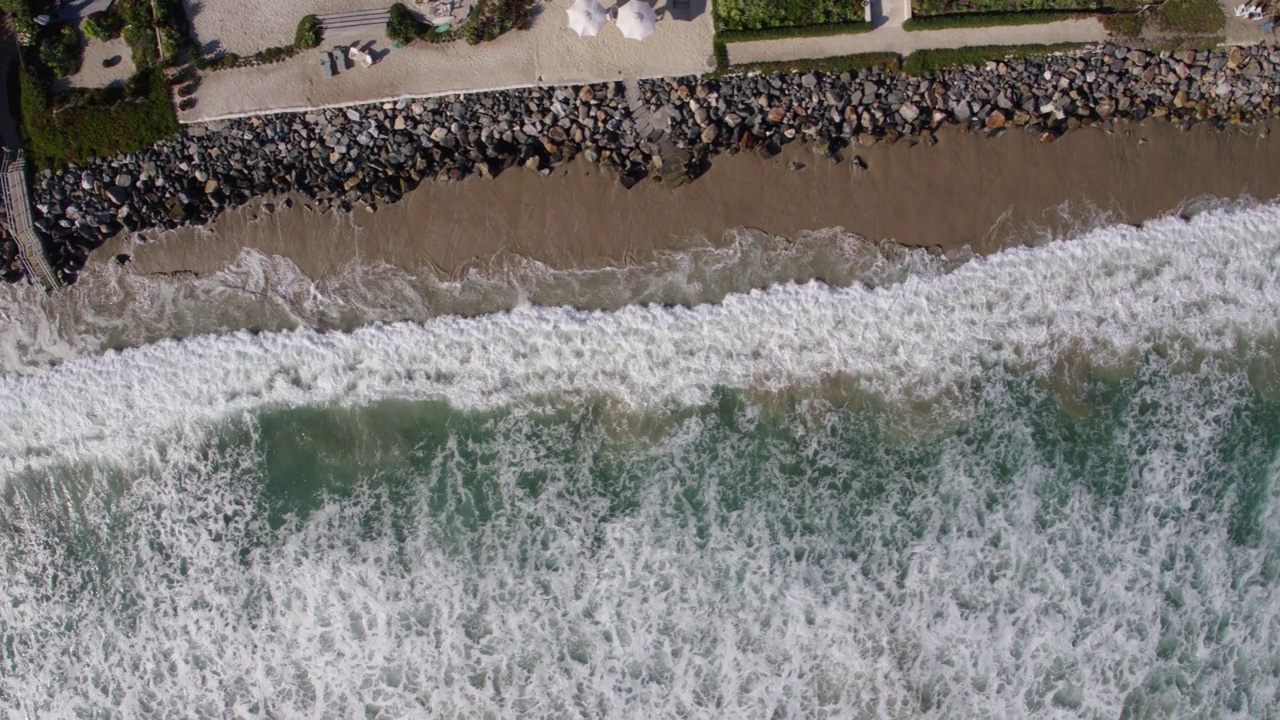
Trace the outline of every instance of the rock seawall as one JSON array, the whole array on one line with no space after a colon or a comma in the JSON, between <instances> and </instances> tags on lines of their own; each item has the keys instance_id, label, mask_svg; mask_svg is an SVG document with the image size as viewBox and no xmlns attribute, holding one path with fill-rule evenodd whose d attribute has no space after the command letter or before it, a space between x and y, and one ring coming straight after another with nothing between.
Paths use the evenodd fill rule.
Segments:
<instances>
[{"instance_id":1,"label":"rock seawall","mask_svg":"<svg viewBox=\"0 0 1280 720\"><path fill-rule=\"evenodd\" d=\"M750 151L770 155L792 140L810 143L817 156L860 164L856 148L882 142L935 142L934 131L947 124L995 135L1017 127L1047 142L1078 126L1158 118L1179 122L1246 123L1280 113L1280 49L1259 47L1154 54L1124 47L1104 46L1042 58L1010 60L918 78L875 68L843 73L793 73L733 75L716 79L670 78L639 83L648 112L633 114L621 83L559 88L535 88L257 117L192 128L147 150L39 175L34 183L35 223L44 236L50 263L71 282L91 251L117 232L138 232L205 223L222 211L260 197L298 191L321 207L345 210L394 202L422 181L448 182L474 175L489 177L508 170L545 172L578 156L611 169L626 187L652 176L678 182L700 174L714 154Z\"/></svg>"}]
</instances>

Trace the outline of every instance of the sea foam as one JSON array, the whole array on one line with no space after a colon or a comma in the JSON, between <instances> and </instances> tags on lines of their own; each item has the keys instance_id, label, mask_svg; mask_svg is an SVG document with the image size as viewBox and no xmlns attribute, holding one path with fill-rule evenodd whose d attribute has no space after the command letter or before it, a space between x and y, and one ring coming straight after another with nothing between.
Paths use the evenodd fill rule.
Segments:
<instances>
[{"instance_id":1,"label":"sea foam","mask_svg":"<svg viewBox=\"0 0 1280 720\"><path fill-rule=\"evenodd\" d=\"M523 306L503 314L364 327L348 333L305 330L198 337L75 359L45 371L0 379L0 471L6 474L79 457L123 457L140 438L160 438L177 427L198 427L255 409L309 405L364 405L388 398L443 400L460 409L491 409L527 399L597 395L635 409L696 405L719 386L771 392L839 376L886 399L929 398L1002 364L1047 377L1065 356L1084 357L1095 366L1121 365L1135 353L1155 349L1192 362L1204 354L1252 352L1255 342L1273 337L1280 321L1280 207L1264 206L1245 210L1206 212L1187 222L1166 218L1139 228L1114 226L1044 248L1015 250L973 261L946 275L909 276L891 286L834 288L813 282L729 296L719 304L690 307L630 306L614 312Z\"/></svg>"}]
</instances>

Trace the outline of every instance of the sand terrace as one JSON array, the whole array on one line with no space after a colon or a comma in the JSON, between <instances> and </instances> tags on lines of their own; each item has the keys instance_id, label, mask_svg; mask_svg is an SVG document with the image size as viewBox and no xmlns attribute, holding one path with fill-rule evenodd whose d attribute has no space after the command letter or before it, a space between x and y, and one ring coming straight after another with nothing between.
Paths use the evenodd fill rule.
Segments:
<instances>
[{"instance_id":1,"label":"sand terrace","mask_svg":"<svg viewBox=\"0 0 1280 720\"><path fill-rule=\"evenodd\" d=\"M376 50L384 55L372 68L351 67L332 78L325 78L314 50L276 64L206 73L196 95L196 107L178 114L181 122L196 122L275 111L358 104L405 97L426 96L540 85L564 85L633 77L656 77L706 73L715 67L712 51L713 24L709 8L690 20L678 20L663 12L662 0L657 7L662 16L653 34L641 43L623 38L615 27L608 26L595 38L581 38L567 28L566 11L572 0L550 0L540 5L530 30L511 32L492 42L471 46L461 42L438 46L418 41L405 48L393 49L385 37L366 37L364 41L376 40ZM213 39L198 29L202 43ZM321 50L337 44L323 41ZM225 0L204 0L209 6ZM343 37L337 43L357 40Z\"/></svg>"}]
</instances>

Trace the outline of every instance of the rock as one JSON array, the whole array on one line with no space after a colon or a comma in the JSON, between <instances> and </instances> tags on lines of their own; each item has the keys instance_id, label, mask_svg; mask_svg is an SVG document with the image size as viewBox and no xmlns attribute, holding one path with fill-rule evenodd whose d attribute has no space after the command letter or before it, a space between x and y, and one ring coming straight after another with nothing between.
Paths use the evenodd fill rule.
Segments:
<instances>
[{"instance_id":1,"label":"rock","mask_svg":"<svg viewBox=\"0 0 1280 720\"><path fill-rule=\"evenodd\" d=\"M205 195L211 195L218 190L219 186L218 180L210 179L205 183L204 189Z\"/></svg>"},{"instance_id":2,"label":"rock","mask_svg":"<svg viewBox=\"0 0 1280 720\"><path fill-rule=\"evenodd\" d=\"M801 77L801 85L806 88L811 89L817 86L818 80L816 76L812 73L808 73Z\"/></svg>"},{"instance_id":3,"label":"rock","mask_svg":"<svg viewBox=\"0 0 1280 720\"><path fill-rule=\"evenodd\" d=\"M910 103L904 103L899 109L898 114L908 123L913 123L920 115L920 110L914 105Z\"/></svg>"},{"instance_id":4,"label":"rock","mask_svg":"<svg viewBox=\"0 0 1280 720\"><path fill-rule=\"evenodd\" d=\"M767 118L770 122L779 123L785 118L786 110L785 108L779 106L771 108L768 112Z\"/></svg>"},{"instance_id":5,"label":"rock","mask_svg":"<svg viewBox=\"0 0 1280 720\"><path fill-rule=\"evenodd\" d=\"M105 188L104 193L111 201L118 205L122 205L129 200L130 195L127 189L118 185L112 185Z\"/></svg>"},{"instance_id":6,"label":"rock","mask_svg":"<svg viewBox=\"0 0 1280 720\"><path fill-rule=\"evenodd\" d=\"M1172 105L1176 108L1183 108L1190 105L1189 95L1185 88L1177 92L1174 97Z\"/></svg>"},{"instance_id":7,"label":"rock","mask_svg":"<svg viewBox=\"0 0 1280 720\"><path fill-rule=\"evenodd\" d=\"M346 117L353 122L359 121L361 117L360 113L356 109L352 108L348 108L345 112Z\"/></svg>"},{"instance_id":8,"label":"rock","mask_svg":"<svg viewBox=\"0 0 1280 720\"><path fill-rule=\"evenodd\" d=\"M985 121L986 127L991 130L997 130L1005 127L1006 123L1006 119L1002 111L997 109L992 111Z\"/></svg>"},{"instance_id":9,"label":"rock","mask_svg":"<svg viewBox=\"0 0 1280 720\"><path fill-rule=\"evenodd\" d=\"M81 189L88 191L93 189L96 179L92 173L88 172L84 172L81 176L80 181L80 185Z\"/></svg>"},{"instance_id":10,"label":"rock","mask_svg":"<svg viewBox=\"0 0 1280 720\"><path fill-rule=\"evenodd\" d=\"M788 169L794 171L802 171L806 169L806 165L802 163L792 161L788 163Z\"/></svg>"},{"instance_id":11,"label":"rock","mask_svg":"<svg viewBox=\"0 0 1280 720\"><path fill-rule=\"evenodd\" d=\"M343 190L349 192L359 185L362 180L364 175L364 171L358 171L346 179L343 184Z\"/></svg>"},{"instance_id":12,"label":"rock","mask_svg":"<svg viewBox=\"0 0 1280 720\"><path fill-rule=\"evenodd\" d=\"M708 124L703 130L700 136L701 143L709 144L715 141L719 133L719 127L715 124Z\"/></svg>"},{"instance_id":13,"label":"rock","mask_svg":"<svg viewBox=\"0 0 1280 720\"><path fill-rule=\"evenodd\" d=\"M405 120L403 116L397 116L393 123L393 130L400 131L404 130L406 126Z\"/></svg>"},{"instance_id":14,"label":"rock","mask_svg":"<svg viewBox=\"0 0 1280 720\"><path fill-rule=\"evenodd\" d=\"M864 159L859 155L855 155L851 160L851 165L860 170L866 170L868 166Z\"/></svg>"}]
</instances>

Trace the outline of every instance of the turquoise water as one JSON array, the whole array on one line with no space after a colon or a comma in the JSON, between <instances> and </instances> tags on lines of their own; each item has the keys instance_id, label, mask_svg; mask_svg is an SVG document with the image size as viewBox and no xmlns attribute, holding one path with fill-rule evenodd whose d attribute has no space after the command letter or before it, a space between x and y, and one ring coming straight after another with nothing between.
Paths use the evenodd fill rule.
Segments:
<instances>
[{"instance_id":1,"label":"turquoise water","mask_svg":"<svg viewBox=\"0 0 1280 720\"><path fill-rule=\"evenodd\" d=\"M16 716L99 717L1274 717L1280 709L1280 356L1279 352L1280 210L1255 207L1133 229L1105 229L1071 242L902 278L882 287L789 285L692 308L633 306L594 314L527 307L508 314L328 333L227 334L91 355L0 383L5 430L0 542L6 580L0 612L0 706Z\"/></svg>"}]
</instances>

